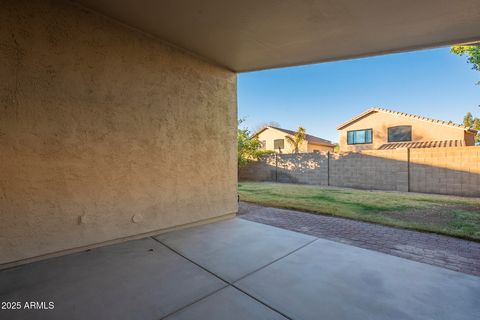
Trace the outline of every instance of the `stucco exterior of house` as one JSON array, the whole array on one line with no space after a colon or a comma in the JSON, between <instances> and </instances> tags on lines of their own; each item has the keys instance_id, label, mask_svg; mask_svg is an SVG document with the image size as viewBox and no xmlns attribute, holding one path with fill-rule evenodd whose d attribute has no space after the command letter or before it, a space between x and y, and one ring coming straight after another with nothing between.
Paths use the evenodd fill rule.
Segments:
<instances>
[{"instance_id":1,"label":"stucco exterior of house","mask_svg":"<svg viewBox=\"0 0 480 320\"><path fill-rule=\"evenodd\" d=\"M179 226L233 216L237 210L236 183L236 74L231 71L200 59L180 49L115 22L103 16L66 1L7 1L1 6L0 50L2 77L0 91L0 265L65 252L70 249L82 250L100 244L110 243Z\"/></svg>"},{"instance_id":2,"label":"stucco exterior of house","mask_svg":"<svg viewBox=\"0 0 480 320\"><path fill-rule=\"evenodd\" d=\"M382 108L371 108L366 111L341 124L337 128L340 133L340 151L355 151L379 149L416 148L447 147L474 146L477 131L465 126L453 123L395 111Z\"/></svg>"},{"instance_id":3,"label":"stucco exterior of house","mask_svg":"<svg viewBox=\"0 0 480 320\"><path fill-rule=\"evenodd\" d=\"M273 150L280 153L294 153L294 148L285 137L288 136L293 137L296 131L271 126L267 126L254 134L261 142L265 150ZM326 151L334 151L334 145L331 141L311 135L306 134L305 140L299 145L299 152L302 153Z\"/></svg>"}]
</instances>

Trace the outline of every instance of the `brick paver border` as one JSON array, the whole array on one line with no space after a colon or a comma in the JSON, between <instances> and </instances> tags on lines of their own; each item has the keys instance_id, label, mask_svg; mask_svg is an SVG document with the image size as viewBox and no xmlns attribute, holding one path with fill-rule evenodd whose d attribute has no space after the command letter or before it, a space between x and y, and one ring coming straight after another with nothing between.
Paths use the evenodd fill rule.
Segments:
<instances>
[{"instance_id":1,"label":"brick paver border","mask_svg":"<svg viewBox=\"0 0 480 320\"><path fill-rule=\"evenodd\" d=\"M298 232L381 252L469 274L480 276L480 243L431 233L426 233L410 230L401 229L336 217L320 215L297 211L266 207L240 201L238 217L248 220L278 227Z\"/></svg>"}]
</instances>

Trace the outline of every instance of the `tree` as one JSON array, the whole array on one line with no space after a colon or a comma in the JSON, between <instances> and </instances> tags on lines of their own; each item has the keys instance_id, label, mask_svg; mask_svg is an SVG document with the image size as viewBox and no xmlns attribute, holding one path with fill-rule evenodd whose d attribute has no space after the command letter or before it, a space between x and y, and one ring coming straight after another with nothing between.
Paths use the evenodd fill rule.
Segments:
<instances>
[{"instance_id":1,"label":"tree","mask_svg":"<svg viewBox=\"0 0 480 320\"><path fill-rule=\"evenodd\" d=\"M473 121L472 128L478 131L476 137L475 136L475 141L478 145L480 142L480 118L475 117Z\"/></svg>"},{"instance_id":2,"label":"tree","mask_svg":"<svg viewBox=\"0 0 480 320\"><path fill-rule=\"evenodd\" d=\"M468 63L473 64L472 69L477 70L475 71L480 71L480 45L479 44L475 45L459 45L451 47L451 52L458 55L462 56L466 55ZM465 116L463 122L465 126L470 127L480 132L480 119L476 117L474 118L469 111ZM477 133L475 139L476 143L480 143L480 133ZM480 81L476 83L480 86Z\"/></svg>"},{"instance_id":3,"label":"tree","mask_svg":"<svg viewBox=\"0 0 480 320\"><path fill-rule=\"evenodd\" d=\"M294 153L298 153L299 151L299 147L301 144L305 139L306 135L306 131L303 127L299 127L295 133L294 133L293 137L289 136L285 136L286 139L294 149Z\"/></svg>"},{"instance_id":4,"label":"tree","mask_svg":"<svg viewBox=\"0 0 480 320\"><path fill-rule=\"evenodd\" d=\"M340 147L339 143L334 143L334 148L333 152L335 153L339 153L340 151Z\"/></svg>"},{"instance_id":5,"label":"tree","mask_svg":"<svg viewBox=\"0 0 480 320\"><path fill-rule=\"evenodd\" d=\"M451 52L460 56L462 56L466 55L468 63L473 64L472 69L477 70L475 71L480 71L480 45L457 45L452 47L451 48ZM480 85L480 81L476 83Z\"/></svg>"},{"instance_id":6,"label":"tree","mask_svg":"<svg viewBox=\"0 0 480 320\"><path fill-rule=\"evenodd\" d=\"M468 127L472 127L474 120L471 112L467 112L467 113L464 117L464 118L463 122L464 126Z\"/></svg>"},{"instance_id":7,"label":"tree","mask_svg":"<svg viewBox=\"0 0 480 320\"><path fill-rule=\"evenodd\" d=\"M245 165L252 160L256 160L263 155L271 153L272 151L263 150L263 147L261 143L258 139L258 137L250 137L251 134L248 128L240 128L240 124L244 122L243 118L238 121L237 137L238 145L238 166L240 167Z\"/></svg>"},{"instance_id":8,"label":"tree","mask_svg":"<svg viewBox=\"0 0 480 320\"><path fill-rule=\"evenodd\" d=\"M478 130L480 130L480 118L476 118L478 117L474 118L473 123L472 125L473 129Z\"/></svg>"},{"instance_id":9,"label":"tree","mask_svg":"<svg viewBox=\"0 0 480 320\"><path fill-rule=\"evenodd\" d=\"M466 112L468 113L464 116L464 120L463 122L464 126L469 127L475 130L479 131L476 136L475 138L475 142L478 143L480 142L480 118L476 117L474 119L471 113L472 112Z\"/></svg>"},{"instance_id":10,"label":"tree","mask_svg":"<svg viewBox=\"0 0 480 320\"><path fill-rule=\"evenodd\" d=\"M458 55L462 56L464 55L468 56L467 61L473 65L472 68L477 71L480 71L480 45L456 45L451 48L451 52Z\"/></svg>"}]
</instances>

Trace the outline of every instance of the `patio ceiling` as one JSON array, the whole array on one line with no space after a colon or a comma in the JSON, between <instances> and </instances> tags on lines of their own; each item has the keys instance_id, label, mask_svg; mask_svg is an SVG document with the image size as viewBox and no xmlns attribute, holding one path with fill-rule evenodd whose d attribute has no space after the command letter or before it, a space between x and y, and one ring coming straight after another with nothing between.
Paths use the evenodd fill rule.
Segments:
<instances>
[{"instance_id":1,"label":"patio ceiling","mask_svg":"<svg viewBox=\"0 0 480 320\"><path fill-rule=\"evenodd\" d=\"M439 46L480 40L480 0L365 0L361 1L355 0L246 0L240 1L224 0L75 0L87 7L165 40L216 63L238 72L297 65Z\"/></svg>"}]
</instances>

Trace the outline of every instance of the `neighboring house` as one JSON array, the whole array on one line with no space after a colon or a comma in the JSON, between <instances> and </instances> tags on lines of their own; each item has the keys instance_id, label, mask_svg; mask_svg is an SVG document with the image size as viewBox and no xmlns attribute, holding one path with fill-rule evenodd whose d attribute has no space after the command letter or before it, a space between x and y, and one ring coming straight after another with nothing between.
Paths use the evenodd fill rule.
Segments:
<instances>
[{"instance_id":1,"label":"neighboring house","mask_svg":"<svg viewBox=\"0 0 480 320\"><path fill-rule=\"evenodd\" d=\"M475 145L475 136L477 131L465 126L453 123L390 110L381 108L371 108L366 111L358 115L337 127L340 132L340 151L355 151L377 149L420 148L443 147L470 146Z\"/></svg>"},{"instance_id":2,"label":"neighboring house","mask_svg":"<svg viewBox=\"0 0 480 320\"><path fill-rule=\"evenodd\" d=\"M275 127L267 126L257 132L253 136L258 138L262 144L265 150L275 150L276 152L287 153L294 153L294 148L284 136L289 136L294 137L295 131ZM312 152L329 151L334 151L334 145L331 141L307 134L306 135L305 140L299 147L299 152L302 153Z\"/></svg>"}]
</instances>

